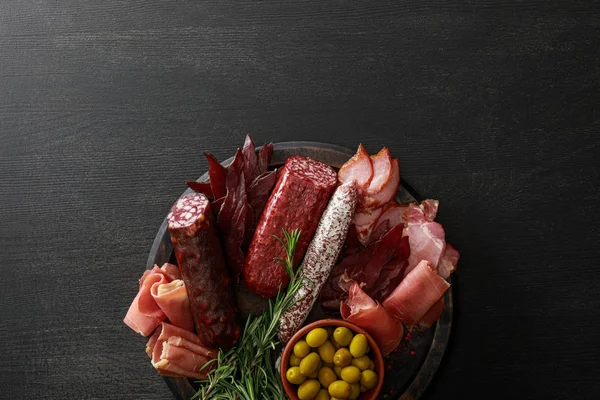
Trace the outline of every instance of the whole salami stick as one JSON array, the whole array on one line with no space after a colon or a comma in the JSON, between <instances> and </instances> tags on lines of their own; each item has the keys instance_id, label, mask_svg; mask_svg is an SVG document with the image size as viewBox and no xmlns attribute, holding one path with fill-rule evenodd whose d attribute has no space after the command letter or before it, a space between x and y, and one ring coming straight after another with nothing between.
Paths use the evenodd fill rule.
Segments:
<instances>
[{"instance_id":1,"label":"whole salami stick","mask_svg":"<svg viewBox=\"0 0 600 400\"><path fill-rule=\"evenodd\" d=\"M167 217L168 227L181 274L186 286L197 333L203 344L207 347L229 349L235 344L241 332L237 320L237 310L233 291L216 229L210 202L204 194L194 193L180 198L173 206Z\"/></svg>"},{"instance_id":2,"label":"whole salami stick","mask_svg":"<svg viewBox=\"0 0 600 400\"><path fill-rule=\"evenodd\" d=\"M280 320L279 337L282 343L286 343L303 324L328 277L338 258L354 216L357 203L357 188L354 180L338 187L329 202L320 220L314 236L308 247L302 266L303 285L295 295L296 303L283 314Z\"/></svg>"}]
</instances>

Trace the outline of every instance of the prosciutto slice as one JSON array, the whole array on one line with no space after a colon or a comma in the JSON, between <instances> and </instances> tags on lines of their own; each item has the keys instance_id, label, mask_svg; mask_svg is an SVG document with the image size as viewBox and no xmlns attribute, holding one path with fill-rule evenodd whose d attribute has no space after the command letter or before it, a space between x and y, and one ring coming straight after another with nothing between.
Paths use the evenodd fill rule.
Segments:
<instances>
[{"instance_id":1,"label":"prosciutto slice","mask_svg":"<svg viewBox=\"0 0 600 400\"><path fill-rule=\"evenodd\" d=\"M418 324L419 326L424 327L430 327L437 321L441 314L444 308L444 297L441 297L425 314L421 319Z\"/></svg>"},{"instance_id":2,"label":"prosciutto slice","mask_svg":"<svg viewBox=\"0 0 600 400\"><path fill-rule=\"evenodd\" d=\"M439 264L437 270L439 275L445 279L449 278L450 274L456 270L457 265L460 254L456 248L450 244L446 243L446 247Z\"/></svg>"},{"instance_id":3,"label":"prosciutto slice","mask_svg":"<svg viewBox=\"0 0 600 400\"><path fill-rule=\"evenodd\" d=\"M205 348L195 334L167 323L162 323L158 330L150 339L147 346L147 350L152 349L151 355L152 361L152 365L157 369L160 374L168 376L181 376L189 378L202 379L206 379L206 374L210 369L200 370L209 361L217 357L217 352L213 350Z\"/></svg>"},{"instance_id":4,"label":"prosciutto slice","mask_svg":"<svg viewBox=\"0 0 600 400\"><path fill-rule=\"evenodd\" d=\"M438 202L433 200L426 200L420 205L410 204L404 215L407 224L404 230L403 236L408 236L411 250L407 268L405 274L407 274L414 269L421 260L427 260L436 270L446 247L445 236L445 232L441 224L433 221L437 211Z\"/></svg>"},{"instance_id":5,"label":"prosciutto slice","mask_svg":"<svg viewBox=\"0 0 600 400\"><path fill-rule=\"evenodd\" d=\"M434 267L426 260L422 260L402 281L384 301L383 306L394 316L407 325L413 325L418 323L426 314L431 307L436 304L450 286L448 282L438 275Z\"/></svg>"},{"instance_id":6,"label":"prosciutto slice","mask_svg":"<svg viewBox=\"0 0 600 400\"><path fill-rule=\"evenodd\" d=\"M194 331L194 324L187 291L183 280L177 279L169 283L156 283L151 286L151 294L154 300L172 324L189 331Z\"/></svg>"},{"instance_id":7,"label":"prosciutto slice","mask_svg":"<svg viewBox=\"0 0 600 400\"><path fill-rule=\"evenodd\" d=\"M360 287L355 281L349 288L349 298L340 304L340 313L344 319L359 326L367 331L377 343L383 355L387 355L397 347L402 339L404 331L401 321L395 318L380 304L368 296Z\"/></svg>"},{"instance_id":8,"label":"prosciutto slice","mask_svg":"<svg viewBox=\"0 0 600 400\"><path fill-rule=\"evenodd\" d=\"M151 295L151 291L153 284L163 284L179 278L179 274L177 266L167 263L160 268L156 265L150 270L145 271L140 279L139 290L131 305L124 319L124 323L136 332L146 336L150 335L156 328L167 316Z\"/></svg>"},{"instance_id":9,"label":"prosciutto slice","mask_svg":"<svg viewBox=\"0 0 600 400\"><path fill-rule=\"evenodd\" d=\"M165 263L162 267L154 266L152 270L145 271L141 278L138 292L131 305L124 319L124 323L136 332L146 336L150 335L167 317L171 323L179 327L193 331L192 315L186 288L181 280L179 271L176 265Z\"/></svg>"}]
</instances>

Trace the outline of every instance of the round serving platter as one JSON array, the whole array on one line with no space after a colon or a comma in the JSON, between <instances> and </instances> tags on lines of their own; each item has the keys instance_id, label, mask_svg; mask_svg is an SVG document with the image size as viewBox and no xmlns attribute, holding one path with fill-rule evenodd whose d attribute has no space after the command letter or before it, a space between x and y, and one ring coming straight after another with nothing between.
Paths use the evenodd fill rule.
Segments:
<instances>
[{"instance_id":1,"label":"round serving platter","mask_svg":"<svg viewBox=\"0 0 600 400\"><path fill-rule=\"evenodd\" d=\"M430 328L418 331L407 332L398 350L385 357L386 371L384 385L378 399L394 399L409 400L418 399L425 390L439 366L450 335L453 311L452 290L447 290L444 296L445 307L438 321ZM270 167L280 167L288 157L295 155L307 156L339 169L355 152L347 148L326 143L299 141L275 143ZM146 269L150 269L156 264L160 266L166 262L170 262L176 264L165 218L157 233L148 258ZM244 319L251 313L260 313L268 302L250 293L241 281L236 290L238 306ZM175 398L185 400L191 398L196 392L193 381L184 378L164 377ZM400 204L423 200L420 196L402 179L396 199ZM321 309L318 300L305 323L329 317L340 318L339 314L331 314ZM196 181L200 182L209 180L207 172ZM225 167L233 161L233 157L221 162ZM192 189L187 189L182 195L192 193Z\"/></svg>"}]
</instances>

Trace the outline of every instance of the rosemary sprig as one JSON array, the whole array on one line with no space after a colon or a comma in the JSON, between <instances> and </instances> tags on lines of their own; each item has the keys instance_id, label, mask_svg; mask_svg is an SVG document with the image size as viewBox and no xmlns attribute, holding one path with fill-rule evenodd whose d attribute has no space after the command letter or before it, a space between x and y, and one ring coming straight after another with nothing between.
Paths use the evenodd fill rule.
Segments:
<instances>
[{"instance_id":1,"label":"rosemary sprig","mask_svg":"<svg viewBox=\"0 0 600 400\"><path fill-rule=\"evenodd\" d=\"M285 250L285 258L274 258L285 267L290 277L290 281L287 290L280 289L275 300L269 300L269 307L259 316L249 316L240 340L233 348L225 352L220 350L217 358L207 363L203 368L216 363L216 367L207 374L207 379L201 382L201 387L192 399L236 400L281 399L286 399L279 375L272 364L272 355L278 344L276 337L281 315L296 302L295 296L302 285L301 267L294 271L294 257L297 245L301 232L297 230L288 231L282 228L284 238L274 237L281 243Z\"/></svg>"}]
</instances>

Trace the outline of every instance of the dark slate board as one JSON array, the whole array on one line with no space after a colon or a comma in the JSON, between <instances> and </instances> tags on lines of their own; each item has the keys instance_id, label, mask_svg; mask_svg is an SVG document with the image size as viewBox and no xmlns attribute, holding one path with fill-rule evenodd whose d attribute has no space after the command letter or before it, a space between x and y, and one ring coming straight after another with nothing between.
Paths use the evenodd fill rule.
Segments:
<instances>
[{"instance_id":1,"label":"dark slate board","mask_svg":"<svg viewBox=\"0 0 600 400\"><path fill-rule=\"evenodd\" d=\"M445 308L437 323L431 327L418 331L407 333L397 351L385 358L386 372L383 388L378 399L418 399L430 382L440 363L450 335L453 305L452 300L452 291L448 290L444 296ZM331 144L312 142L284 142L274 144L274 151L271 162L271 167L280 166L290 155L304 155L338 168L354 154L352 150ZM161 265L167 261L176 264L165 218L159 229L149 254L146 268L150 269L156 264ZM243 284L238 285L237 300L242 315L245 319L249 313L260 313L266 304L265 300L259 298L248 291ZM189 399L195 392L193 381L182 378L165 377L166 382L177 399ZM407 183L402 180L396 199L400 203L405 203L423 200ZM339 314L329 314L322 310L317 301L306 323L326 317L340 317ZM197 181L208 181L208 174L204 173ZM233 156L221 163L226 166L232 162ZM187 189L182 195L192 193L191 189Z\"/></svg>"}]
</instances>

